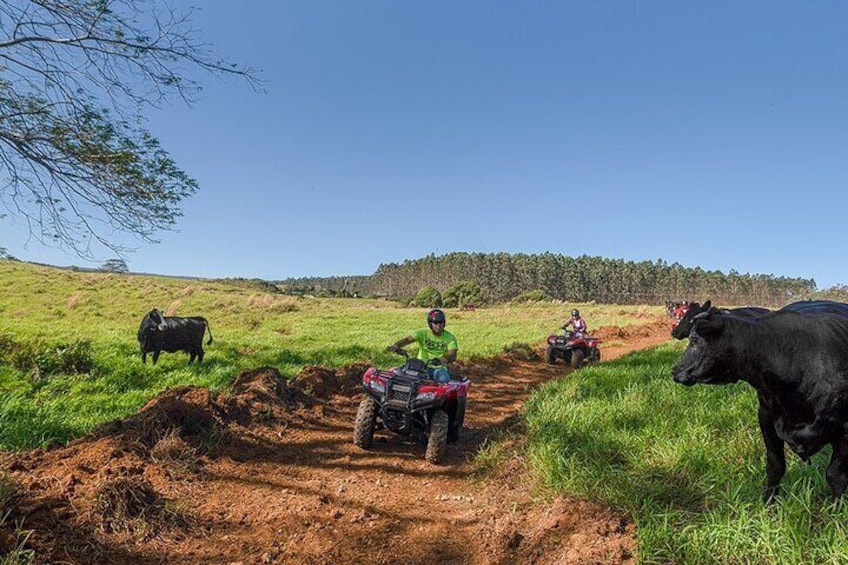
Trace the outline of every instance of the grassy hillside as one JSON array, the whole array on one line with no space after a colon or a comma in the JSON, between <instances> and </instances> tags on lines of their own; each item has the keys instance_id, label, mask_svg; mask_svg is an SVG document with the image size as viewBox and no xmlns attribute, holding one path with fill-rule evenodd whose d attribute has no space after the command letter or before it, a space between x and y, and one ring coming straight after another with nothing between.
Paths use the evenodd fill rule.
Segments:
<instances>
[{"instance_id":1,"label":"grassy hillside","mask_svg":"<svg viewBox=\"0 0 848 565\"><path fill-rule=\"evenodd\" d=\"M404 308L387 301L298 298L269 293L260 284L190 280L150 276L76 272L9 261L0 262L0 449L30 448L52 440L63 441L83 433L97 423L132 413L162 389L181 384L197 384L217 388L224 387L240 370L265 365L277 366L287 376L295 376L305 365L339 366L360 362L392 365L398 360L384 348L403 335L424 325L424 310ZM506 305L469 312L448 311L448 328L458 336L461 357L494 355L511 342L537 343L567 319L571 305L550 303L515 306ZM136 335L141 317L154 306L173 315L204 315L209 321L214 337L203 364L188 367L186 354L163 354L156 367L141 364ZM661 308L580 305L591 326L639 324L639 315L662 312Z\"/></svg>"},{"instance_id":2,"label":"grassy hillside","mask_svg":"<svg viewBox=\"0 0 848 565\"><path fill-rule=\"evenodd\" d=\"M647 563L848 563L848 505L829 496L823 475L831 452L817 454L809 467L788 451L788 467L782 500L770 508L760 501L765 482L764 449L757 425L757 397L749 385L684 387L672 382L671 369L684 345L676 342L586 369L549 384L531 398L526 414L531 465L549 492L601 500L630 512L637 522L640 561Z\"/></svg>"}]
</instances>

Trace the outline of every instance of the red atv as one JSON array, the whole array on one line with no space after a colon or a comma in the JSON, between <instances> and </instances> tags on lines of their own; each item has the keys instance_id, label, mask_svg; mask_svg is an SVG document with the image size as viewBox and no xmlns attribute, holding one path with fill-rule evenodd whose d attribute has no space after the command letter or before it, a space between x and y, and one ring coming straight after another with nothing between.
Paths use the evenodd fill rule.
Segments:
<instances>
[{"instance_id":1,"label":"red atv","mask_svg":"<svg viewBox=\"0 0 848 565\"><path fill-rule=\"evenodd\" d=\"M355 421L353 436L353 443L363 449L371 447L375 430L387 429L398 434L426 442L425 460L435 465L443 459L447 443L457 441L463 423L470 380L463 376L445 383L433 381L428 370L428 364L416 358L410 358L407 352L401 351L406 360L402 366L386 371L371 367L364 373L362 381L366 396L360 403Z\"/></svg>"},{"instance_id":2,"label":"red atv","mask_svg":"<svg viewBox=\"0 0 848 565\"><path fill-rule=\"evenodd\" d=\"M557 359L561 358L575 369L579 369L587 362L598 363L601 359L601 353L598 347L602 340L589 336L577 334L571 331L566 331L563 335L553 334L546 339L548 344L545 353L545 360L550 364L555 364Z\"/></svg>"}]
</instances>

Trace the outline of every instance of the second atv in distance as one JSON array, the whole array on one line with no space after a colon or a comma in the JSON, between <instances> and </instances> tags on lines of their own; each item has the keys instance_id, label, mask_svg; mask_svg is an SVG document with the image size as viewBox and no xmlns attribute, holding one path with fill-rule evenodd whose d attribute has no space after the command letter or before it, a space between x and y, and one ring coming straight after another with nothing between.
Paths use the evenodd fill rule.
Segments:
<instances>
[{"instance_id":1,"label":"second atv in distance","mask_svg":"<svg viewBox=\"0 0 848 565\"><path fill-rule=\"evenodd\" d=\"M557 359L563 359L566 363L570 363L574 369L580 369L586 363L595 363L600 362L601 356L599 345L602 340L589 336L574 333L568 330L563 334L553 334L548 337L545 357L546 363L555 364Z\"/></svg>"}]
</instances>

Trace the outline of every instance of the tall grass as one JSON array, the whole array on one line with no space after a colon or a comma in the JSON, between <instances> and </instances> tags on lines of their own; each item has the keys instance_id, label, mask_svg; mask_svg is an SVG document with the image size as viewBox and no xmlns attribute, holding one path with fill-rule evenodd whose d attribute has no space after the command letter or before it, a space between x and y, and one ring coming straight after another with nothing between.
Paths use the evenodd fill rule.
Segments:
<instances>
[{"instance_id":1,"label":"tall grass","mask_svg":"<svg viewBox=\"0 0 848 565\"><path fill-rule=\"evenodd\" d=\"M196 384L220 389L242 370L270 364L291 378L308 365L338 367L353 363L395 364L398 357L385 351L386 346L423 325L426 309L404 308L384 300L300 299L233 282L180 279L107 273L84 273L0 260L0 449L24 449L77 437L99 422L131 414L164 388L182 384ZM458 336L461 358L495 355L512 342L538 343L566 319L572 304L547 303L501 306L469 312L448 310L448 328ZM209 320L214 338L202 365L187 366L187 355L163 354L156 366L141 364L136 335L141 317L155 306L171 315L203 315ZM642 323L645 315L661 314L662 308L579 305L592 327Z\"/></svg>"},{"instance_id":2,"label":"tall grass","mask_svg":"<svg viewBox=\"0 0 848 565\"><path fill-rule=\"evenodd\" d=\"M578 372L545 386L527 402L528 452L531 466L549 491L600 500L631 513L637 524L641 563L848 563L848 508L842 500L832 500L822 477L830 452L818 454L809 467L789 453L783 498L769 507L760 500L765 482L764 450L757 422L757 400L754 391L746 384L686 388L671 381L671 367L681 352L681 344L668 344Z\"/></svg>"}]
</instances>

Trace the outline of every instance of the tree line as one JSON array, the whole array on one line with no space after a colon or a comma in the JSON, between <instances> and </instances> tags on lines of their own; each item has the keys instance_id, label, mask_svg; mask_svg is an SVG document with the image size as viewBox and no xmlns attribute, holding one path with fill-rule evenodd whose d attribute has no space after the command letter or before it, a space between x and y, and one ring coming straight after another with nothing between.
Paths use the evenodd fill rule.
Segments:
<instances>
[{"instance_id":1,"label":"tree line","mask_svg":"<svg viewBox=\"0 0 848 565\"><path fill-rule=\"evenodd\" d=\"M537 254L479 253L456 252L440 256L432 255L399 263L381 264L371 276L286 279L278 284L309 286L337 294L346 280L349 285L355 280L358 294L402 299L414 297L423 287L434 287L443 291L462 281L470 281L480 286L488 304L509 301L531 291L537 291L539 295L563 301L629 304L661 304L674 299L699 300L712 299L714 303L731 305L746 304L777 306L817 295L815 280L759 274L742 274L732 270L726 273L682 266L677 263L670 264L663 260L638 262L587 256L573 257L550 253Z\"/></svg>"}]
</instances>

